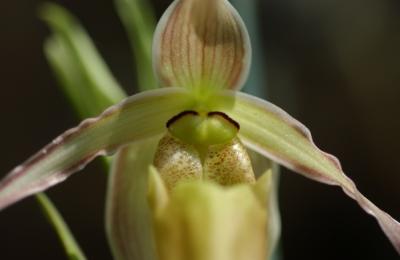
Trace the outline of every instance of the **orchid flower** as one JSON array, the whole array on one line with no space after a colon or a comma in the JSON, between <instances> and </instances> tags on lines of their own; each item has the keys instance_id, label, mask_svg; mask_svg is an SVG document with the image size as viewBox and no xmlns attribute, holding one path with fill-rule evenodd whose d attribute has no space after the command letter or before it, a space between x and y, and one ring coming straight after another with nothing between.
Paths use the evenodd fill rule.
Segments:
<instances>
[{"instance_id":1,"label":"orchid flower","mask_svg":"<svg viewBox=\"0 0 400 260\"><path fill-rule=\"evenodd\" d=\"M238 13L227 0L175 0L162 16L155 33L153 48L153 66L162 88L149 90L129 97L107 109L97 117L86 119L76 127L66 131L28 160L11 171L0 183L0 210L28 196L35 194L61 182L82 168L96 157L117 154L110 178L107 206L107 229L116 259L154 259L154 244L140 241L153 241L146 195L148 171L150 165L157 162L155 157L160 148L158 143L161 137L171 135L185 144L202 148L217 144L223 144L234 140L259 156L265 157L309 178L326 184L340 186L346 194L357 202L366 212L374 217L396 250L400 253L400 224L360 193L350 178L345 175L338 160L333 156L322 151L313 143L310 132L305 126L281 109L266 101L239 91L246 79L250 67L251 55L250 40L245 26ZM177 182L173 175L165 177L165 189L173 189ZM228 183L252 183L251 176L242 176ZM231 177L226 170L223 176L224 182ZM181 194L190 189L181 187L177 193ZM153 184L158 182L152 171ZM209 176L219 182L219 176ZM192 172L188 171L189 178L194 178ZM108 79L104 80L109 84L114 84Z\"/></svg>"}]
</instances>

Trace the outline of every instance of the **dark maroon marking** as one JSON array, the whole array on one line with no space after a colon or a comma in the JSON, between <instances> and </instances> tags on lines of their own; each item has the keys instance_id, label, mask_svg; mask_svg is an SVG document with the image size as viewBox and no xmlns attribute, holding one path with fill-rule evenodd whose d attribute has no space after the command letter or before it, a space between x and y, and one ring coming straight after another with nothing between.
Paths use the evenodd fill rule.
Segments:
<instances>
[{"instance_id":1,"label":"dark maroon marking","mask_svg":"<svg viewBox=\"0 0 400 260\"><path fill-rule=\"evenodd\" d=\"M184 111L174 116L166 123L166 127L169 128L171 124L172 124L181 118L187 115L193 115L198 116L199 114L198 112L191 110L187 110L185 111Z\"/></svg>"},{"instance_id":2,"label":"dark maroon marking","mask_svg":"<svg viewBox=\"0 0 400 260\"><path fill-rule=\"evenodd\" d=\"M226 120L231 123L239 130L240 128L240 124L231 118L226 114L222 112L216 111L211 111L213 112L208 112L207 116L209 116L209 117L217 115L222 117Z\"/></svg>"}]
</instances>

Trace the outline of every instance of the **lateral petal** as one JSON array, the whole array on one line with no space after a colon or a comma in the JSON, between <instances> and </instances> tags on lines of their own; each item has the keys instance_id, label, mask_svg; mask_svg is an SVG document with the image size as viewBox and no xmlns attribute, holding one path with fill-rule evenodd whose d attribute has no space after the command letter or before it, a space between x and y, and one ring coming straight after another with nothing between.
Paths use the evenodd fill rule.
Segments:
<instances>
[{"instance_id":1,"label":"lateral petal","mask_svg":"<svg viewBox=\"0 0 400 260\"><path fill-rule=\"evenodd\" d=\"M155 34L153 46L153 63L156 74L163 86L174 86L205 89L237 89L241 88L248 75L251 57L251 50L249 37L245 26L240 16L227 0L175 0L166 11L158 24Z\"/></svg>"},{"instance_id":2,"label":"lateral petal","mask_svg":"<svg viewBox=\"0 0 400 260\"><path fill-rule=\"evenodd\" d=\"M154 155L158 142L158 138L151 138L132 144L120 150L115 159L109 181L106 204L106 228L109 242L115 259L124 260L152 260L156 259L153 232L147 197L148 177L148 167L152 164Z\"/></svg>"},{"instance_id":3,"label":"lateral petal","mask_svg":"<svg viewBox=\"0 0 400 260\"><path fill-rule=\"evenodd\" d=\"M320 182L331 185L337 185L341 187L347 195L354 199L367 213L375 217L382 229L397 251L400 253L400 223L398 222L385 212L381 210L359 192L352 180L345 175L337 158L320 150L313 142L310 132L305 126L281 109L270 103L261 99L242 93L235 93L226 91L220 95L220 99L233 99L231 107L227 107L225 112L240 124L241 128L239 136L250 148L307 177Z\"/></svg>"},{"instance_id":4,"label":"lateral petal","mask_svg":"<svg viewBox=\"0 0 400 260\"><path fill-rule=\"evenodd\" d=\"M73 173L81 169L98 155L106 155L112 153L122 146L160 133L164 131L167 120L179 112L190 108L192 101L185 90L180 88L167 88L148 91L135 95L108 109L98 117L85 120L78 127L70 129L58 137L23 164L11 171L0 183L0 209L5 207L27 196L44 190L64 180Z\"/></svg>"}]
</instances>

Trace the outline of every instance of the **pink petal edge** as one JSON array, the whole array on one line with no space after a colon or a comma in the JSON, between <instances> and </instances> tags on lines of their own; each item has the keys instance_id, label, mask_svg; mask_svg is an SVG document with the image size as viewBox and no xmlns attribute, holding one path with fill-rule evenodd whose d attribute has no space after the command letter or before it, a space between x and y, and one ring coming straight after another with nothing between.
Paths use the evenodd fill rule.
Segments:
<instances>
[{"instance_id":1,"label":"pink petal edge","mask_svg":"<svg viewBox=\"0 0 400 260\"><path fill-rule=\"evenodd\" d=\"M0 181L0 210L28 196L42 191L63 181L75 172L81 170L91 161L98 156L111 154L121 147L128 143L137 141L143 138L150 137L164 130L164 125L167 120L187 106L187 92L181 88L166 88L148 91L127 98L118 104L107 109L99 116L95 118L90 118L83 121L76 127L68 130L54 140L22 164L16 167ZM100 138L104 137L104 144L95 145L89 149L86 148L90 138L86 138L84 143L75 146L71 146L77 138L86 135L90 135L90 131L103 122L105 123L98 128L104 127L101 129L113 127L119 128L135 119L142 119L146 120L152 116L148 113L140 115L140 118L130 117L130 120L118 120L121 115L128 110L138 108L147 101L154 98L158 106L164 107L162 102L172 103L166 99L180 100L176 102L167 110L152 111L155 117L163 118L164 122L157 122L156 130L152 128L137 132L131 128L127 134L128 130L124 129L125 139L117 138L111 138L107 133L102 133ZM36 167L42 167L39 163L43 163L45 159L54 160L53 164L41 171L34 172ZM63 154L58 154L54 157L55 153L60 152L63 147L69 146L69 150ZM108 118L111 122L107 125ZM156 119L153 118L153 124ZM141 129L142 125L137 129Z\"/></svg>"},{"instance_id":2,"label":"pink petal edge","mask_svg":"<svg viewBox=\"0 0 400 260\"><path fill-rule=\"evenodd\" d=\"M286 112L277 106L271 103L256 97L247 94L241 93L226 92L225 95L236 96L247 99L246 101L254 103L256 106L261 107L269 112L274 114L301 134L305 138L309 141L312 146L329 160L337 169L340 173L337 180L322 172L318 172L314 170L299 164L299 163L288 160L281 156L265 149L259 145L254 141L243 138L244 143L250 148L279 163L290 169L299 173L309 178L325 184L340 186L346 194L357 202L363 210L375 218L383 231L389 239L396 251L400 254L400 223L394 219L387 213L380 209L363 195L357 188L353 181L343 172L339 160L334 156L319 149L314 143L309 129L302 124L302 123L295 119Z\"/></svg>"}]
</instances>

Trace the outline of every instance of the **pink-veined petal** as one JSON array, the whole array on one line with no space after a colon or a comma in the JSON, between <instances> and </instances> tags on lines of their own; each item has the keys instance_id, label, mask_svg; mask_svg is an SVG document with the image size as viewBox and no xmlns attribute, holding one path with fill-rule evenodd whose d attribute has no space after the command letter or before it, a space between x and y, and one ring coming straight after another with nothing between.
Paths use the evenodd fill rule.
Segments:
<instances>
[{"instance_id":1,"label":"pink-veined petal","mask_svg":"<svg viewBox=\"0 0 400 260\"><path fill-rule=\"evenodd\" d=\"M130 145L120 150L115 159L109 181L106 204L106 228L108 237L115 259L124 260L155 260L155 246L147 197L148 177L148 167L152 164L154 155L159 139L160 138L154 137Z\"/></svg>"},{"instance_id":2,"label":"pink-veined petal","mask_svg":"<svg viewBox=\"0 0 400 260\"><path fill-rule=\"evenodd\" d=\"M227 0L175 0L166 11L158 24L155 34L153 46L153 65L156 73L163 86L175 86L191 88L198 88L219 89L223 88L232 89L237 89L241 88L248 75L251 57L251 50L249 37L245 26L240 16Z\"/></svg>"},{"instance_id":3,"label":"pink-veined petal","mask_svg":"<svg viewBox=\"0 0 400 260\"><path fill-rule=\"evenodd\" d=\"M232 99L232 106L226 109L226 113L235 120L240 123L241 129L239 135L246 145L252 149L309 178L327 184L340 186L348 196L352 198L369 214L375 217L382 229L398 252L400 253L400 224L388 214L380 209L359 192L352 180L345 175L338 160L333 156L322 151L313 143L309 130L303 125L281 109L270 103L258 98L242 93L235 93L226 91L221 95L221 99Z\"/></svg>"},{"instance_id":4,"label":"pink-veined petal","mask_svg":"<svg viewBox=\"0 0 400 260\"><path fill-rule=\"evenodd\" d=\"M173 116L181 111L189 108L193 102L188 96L188 92L181 88L169 88L148 91L135 95L108 109L98 117L83 121L78 127L70 129L58 137L23 164L11 171L0 183L0 209L5 207L29 195L39 192L64 180L73 173L81 169L97 156L111 153L125 144L158 134L165 130L165 123Z\"/></svg>"}]
</instances>

